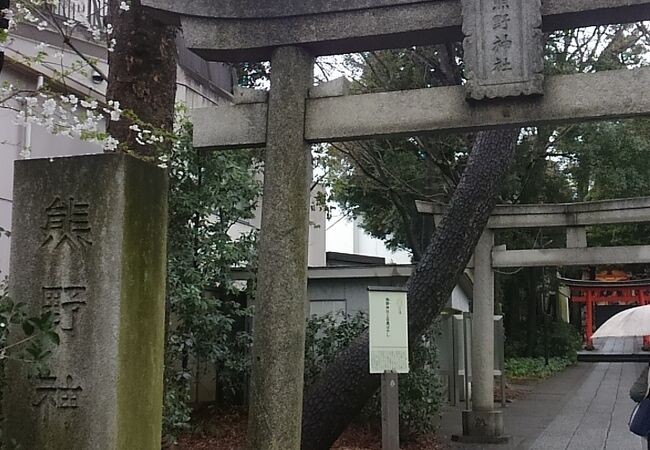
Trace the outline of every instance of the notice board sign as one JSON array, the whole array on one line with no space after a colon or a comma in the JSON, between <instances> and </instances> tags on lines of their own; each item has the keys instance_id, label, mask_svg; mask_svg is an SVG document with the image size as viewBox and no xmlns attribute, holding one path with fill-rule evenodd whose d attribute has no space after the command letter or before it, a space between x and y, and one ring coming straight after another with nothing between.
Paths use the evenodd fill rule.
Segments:
<instances>
[{"instance_id":1,"label":"notice board sign","mask_svg":"<svg viewBox=\"0 0 650 450\"><path fill-rule=\"evenodd\" d=\"M369 294L369 337L370 373L383 373L387 372L402 373L409 373L407 294L403 288L380 287L368 288Z\"/></svg>"}]
</instances>

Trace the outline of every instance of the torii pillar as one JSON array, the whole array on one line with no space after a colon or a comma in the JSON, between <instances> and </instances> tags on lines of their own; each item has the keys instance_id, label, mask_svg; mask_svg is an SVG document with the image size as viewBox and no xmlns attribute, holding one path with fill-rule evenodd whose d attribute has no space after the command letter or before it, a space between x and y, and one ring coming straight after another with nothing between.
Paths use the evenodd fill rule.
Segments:
<instances>
[{"instance_id":1,"label":"torii pillar","mask_svg":"<svg viewBox=\"0 0 650 450\"><path fill-rule=\"evenodd\" d=\"M309 147L304 138L306 97L313 82L314 59L300 46L279 47L272 52L271 85L269 96L267 141L265 156L265 170L259 254L258 282L253 331L252 369L248 445L251 450L299 449L300 445L303 392L305 322L306 314L310 186L312 175L312 162Z\"/></svg>"},{"instance_id":2,"label":"torii pillar","mask_svg":"<svg viewBox=\"0 0 650 450\"><path fill-rule=\"evenodd\" d=\"M540 0L496 0L481 2L474 0L462 0L464 52L468 69L467 97L469 101L483 102L495 99L543 94L543 56L542 13ZM503 418L500 410L496 409L494 403L494 274L492 266L493 232L486 228L475 250L475 271L472 327L472 409L463 412L463 435L457 438L465 442L502 443L509 439L504 434Z\"/></svg>"},{"instance_id":3,"label":"torii pillar","mask_svg":"<svg viewBox=\"0 0 650 450\"><path fill-rule=\"evenodd\" d=\"M504 428L502 411L495 408L494 401L494 272L492 266L492 252L494 244L494 232L487 228L482 235L477 245L474 256L474 272L471 357L472 367L472 378L471 409L462 412L463 436L456 437L459 441L469 442L492 443L503 443L508 440L508 436L504 435Z\"/></svg>"}]
</instances>

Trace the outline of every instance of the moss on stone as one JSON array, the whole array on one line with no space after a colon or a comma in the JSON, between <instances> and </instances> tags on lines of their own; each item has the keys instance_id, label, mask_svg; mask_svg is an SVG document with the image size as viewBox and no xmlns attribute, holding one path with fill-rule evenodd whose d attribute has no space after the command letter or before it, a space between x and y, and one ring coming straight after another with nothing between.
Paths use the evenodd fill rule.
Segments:
<instances>
[{"instance_id":1,"label":"moss on stone","mask_svg":"<svg viewBox=\"0 0 650 450\"><path fill-rule=\"evenodd\" d=\"M118 349L117 428L117 450L160 450L162 415L164 338L164 321L167 209L167 178L165 172L150 165L129 157L127 162L125 187L126 193L124 225L119 341Z\"/></svg>"}]
</instances>

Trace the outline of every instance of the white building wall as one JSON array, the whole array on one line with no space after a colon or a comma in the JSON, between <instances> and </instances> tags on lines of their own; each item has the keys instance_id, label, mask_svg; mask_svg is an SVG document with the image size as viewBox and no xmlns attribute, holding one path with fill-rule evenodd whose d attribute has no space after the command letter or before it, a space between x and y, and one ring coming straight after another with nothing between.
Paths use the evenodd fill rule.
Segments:
<instances>
[{"instance_id":1,"label":"white building wall","mask_svg":"<svg viewBox=\"0 0 650 450\"><path fill-rule=\"evenodd\" d=\"M312 207L310 213L310 219L308 250L308 267L324 267L326 264L326 213L315 206L314 199L316 192L312 192ZM250 232L253 229L260 230L261 225L262 205L263 199L260 199L254 218L249 221L236 223L231 229L229 235L234 238L242 234Z\"/></svg>"},{"instance_id":2,"label":"white building wall","mask_svg":"<svg viewBox=\"0 0 650 450\"><path fill-rule=\"evenodd\" d=\"M351 253L360 255L381 257L385 258L387 264L411 264L411 256L409 252L405 251L399 251L395 252L388 250L382 241L373 237L366 233L357 221L347 219L339 214L332 217L327 223L326 250L332 252Z\"/></svg>"},{"instance_id":3,"label":"white building wall","mask_svg":"<svg viewBox=\"0 0 650 450\"><path fill-rule=\"evenodd\" d=\"M0 143L0 227L7 230L11 230L11 219L13 172L13 162L18 156L18 144L21 138L19 133L20 129L17 127L7 125L11 123L13 119L13 114L9 111L0 109ZM8 254L9 256L9 239L3 235L0 238L0 278L4 278L8 273L9 265Z\"/></svg>"},{"instance_id":4,"label":"white building wall","mask_svg":"<svg viewBox=\"0 0 650 450\"><path fill-rule=\"evenodd\" d=\"M82 98L89 97L103 100L106 88L106 82L93 83L93 70L87 70L71 69L80 66L80 57L65 44L60 33L51 29L40 31L34 26L26 24L19 24L17 29L13 31L5 48L5 64L0 79L4 80L6 76L5 71L20 68L27 76L23 79L25 88L32 89L36 84L36 71L47 79L54 78L57 82L61 82L60 74L63 69L68 72L64 82L65 86ZM89 57L94 59L98 68L104 73L108 73L107 54L106 47L99 42L94 42L82 33L73 32L71 39L76 49ZM29 63L27 68L19 64L25 61L25 57L34 58L43 50L48 55L40 56L42 64ZM46 44L46 48L40 48L41 44Z\"/></svg>"},{"instance_id":5,"label":"white building wall","mask_svg":"<svg viewBox=\"0 0 650 450\"><path fill-rule=\"evenodd\" d=\"M176 101L185 104L189 110L196 108L202 108L219 105L226 102L224 98L215 94L214 91L207 88L190 77L183 68L179 67L177 71L177 82Z\"/></svg>"},{"instance_id":6,"label":"white building wall","mask_svg":"<svg viewBox=\"0 0 650 450\"><path fill-rule=\"evenodd\" d=\"M469 299L458 285L456 285L452 293L451 301L451 305L454 310L465 312L470 312L470 303Z\"/></svg>"}]
</instances>

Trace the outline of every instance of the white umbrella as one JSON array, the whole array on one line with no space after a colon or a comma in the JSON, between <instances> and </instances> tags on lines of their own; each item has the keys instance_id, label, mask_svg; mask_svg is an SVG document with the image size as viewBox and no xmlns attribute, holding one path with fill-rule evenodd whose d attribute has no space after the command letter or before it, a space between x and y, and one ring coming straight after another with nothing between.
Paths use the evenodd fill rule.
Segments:
<instances>
[{"instance_id":1,"label":"white umbrella","mask_svg":"<svg viewBox=\"0 0 650 450\"><path fill-rule=\"evenodd\" d=\"M599 327L593 335L592 338L609 337L622 337L645 336L650 336L650 305L645 305L624 310L610 318Z\"/></svg>"}]
</instances>

